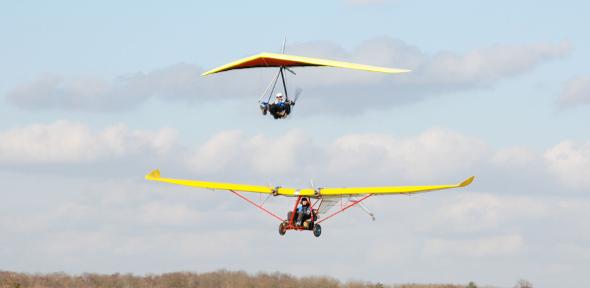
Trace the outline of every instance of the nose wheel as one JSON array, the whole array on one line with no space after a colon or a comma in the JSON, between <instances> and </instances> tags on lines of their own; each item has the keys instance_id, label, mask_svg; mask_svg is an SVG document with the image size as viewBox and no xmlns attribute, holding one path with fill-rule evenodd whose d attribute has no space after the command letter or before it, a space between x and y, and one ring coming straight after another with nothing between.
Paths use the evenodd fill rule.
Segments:
<instances>
[{"instance_id":1,"label":"nose wheel","mask_svg":"<svg viewBox=\"0 0 590 288\"><path fill-rule=\"evenodd\" d=\"M285 235L285 234L287 230L287 224L284 222L282 222L279 226L279 233L281 236Z\"/></svg>"}]
</instances>

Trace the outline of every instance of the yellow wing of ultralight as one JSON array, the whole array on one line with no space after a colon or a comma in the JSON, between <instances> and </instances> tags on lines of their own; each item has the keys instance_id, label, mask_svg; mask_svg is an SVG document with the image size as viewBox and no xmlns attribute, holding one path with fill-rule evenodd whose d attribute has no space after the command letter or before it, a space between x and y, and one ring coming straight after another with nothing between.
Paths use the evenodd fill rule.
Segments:
<instances>
[{"instance_id":1,"label":"yellow wing of ultralight","mask_svg":"<svg viewBox=\"0 0 590 288\"><path fill-rule=\"evenodd\" d=\"M403 73L411 71L406 69L389 68L366 65L337 61L322 59L290 55L270 53L261 53L249 57L238 60L203 73L202 76L231 70L252 68L271 67L293 67L316 66L323 66L343 68L361 70L373 72L392 73Z\"/></svg>"},{"instance_id":2,"label":"yellow wing of ultralight","mask_svg":"<svg viewBox=\"0 0 590 288\"><path fill-rule=\"evenodd\" d=\"M331 195L351 195L372 194L377 195L400 194L410 194L455 188L464 187L472 183L475 177L471 176L459 184L445 185L412 186L396 186L374 187L342 188L321 188L321 194L326 196Z\"/></svg>"},{"instance_id":3,"label":"yellow wing of ultralight","mask_svg":"<svg viewBox=\"0 0 590 288\"><path fill-rule=\"evenodd\" d=\"M248 185L240 184L224 183L214 182L210 182L191 180L178 179L166 178L161 178L159 170L155 170L144 177L148 180L168 183L186 186L209 189L218 190L231 190L244 192L248 192L269 194L273 193L273 188L265 186Z\"/></svg>"},{"instance_id":4,"label":"yellow wing of ultralight","mask_svg":"<svg viewBox=\"0 0 590 288\"><path fill-rule=\"evenodd\" d=\"M198 181L194 180L175 179L169 178L161 178L159 170L155 170L144 177L148 180L156 181L180 185L207 189L220 190L230 190L244 192L249 192L267 194L271 194L287 196L308 196L312 197L325 196L351 195L372 194L377 195L400 194L410 194L462 187L464 187L472 183L474 176L468 178L459 184L449 185L413 186L366 187L364 188L320 188L316 190L308 188L306 189L301 189L278 187L274 187L251 185L227 183Z\"/></svg>"}]
</instances>

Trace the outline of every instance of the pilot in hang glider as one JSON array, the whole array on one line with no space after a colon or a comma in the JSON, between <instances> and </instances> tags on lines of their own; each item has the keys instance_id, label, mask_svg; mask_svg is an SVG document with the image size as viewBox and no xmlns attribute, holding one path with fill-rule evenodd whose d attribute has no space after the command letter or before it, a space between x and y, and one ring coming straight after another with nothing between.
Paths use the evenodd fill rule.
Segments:
<instances>
[{"instance_id":1,"label":"pilot in hang glider","mask_svg":"<svg viewBox=\"0 0 590 288\"><path fill-rule=\"evenodd\" d=\"M144 177L149 180L199 188L215 190L227 190L279 221L279 234L284 235L288 230L303 231L312 231L315 237L319 237L322 232L321 223L352 207L360 207L375 220L374 215L362 202L372 196L389 195L404 195L463 187L473 183L474 176L468 178L459 184L420 186L396 186L374 187L342 188L313 188L301 189L250 185L177 179L161 177L159 170L155 170ZM271 196L283 196L296 198L293 209L289 210L286 218L281 217L264 207L264 203ZM268 195L265 199L257 202L245 196L241 192L255 193ZM327 214L333 208L338 208L334 212Z\"/></svg>"},{"instance_id":2,"label":"pilot in hang glider","mask_svg":"<svg viewBox=\"0 0 590 288\"><path fill-rule=\"evenodd\" d=\"M263 115L269 113L276 119L282 119L287 118L292 111L295 104L302 90L297 89L293 98L289 98L285 75L284 71L288 71L294 75L296 75L292 68L295 67L333 67L384 73L403 73L411 71L406 69L389 68L373 66L330 60L290 55L284 54L285 48L285 42L284 40L281 54L271 53L262 53L241 59L235 61L203 73L202 76L239 69L262 68L278 68L277 74L269 84L258 101ZM270 102L273 95L279 78L281 79L282 85L282 92L276 93L274 102Z\"/></svg>"}]
</instances>

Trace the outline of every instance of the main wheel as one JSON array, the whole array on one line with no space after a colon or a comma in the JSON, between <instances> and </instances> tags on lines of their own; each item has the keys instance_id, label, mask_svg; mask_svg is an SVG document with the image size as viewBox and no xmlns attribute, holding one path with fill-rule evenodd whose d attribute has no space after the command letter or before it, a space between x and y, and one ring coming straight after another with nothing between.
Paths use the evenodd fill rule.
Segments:
<instances>
[{"instance_id":1,"label":"main wheel","mask_svg":"<svg viewBox=\"0 0 590 288\"><path fill-rule=\"evenodd\" d=\"M313 234L315 237L319 237L321 235L322 229L321 231L321 226L319 224L315 224L313 228Z\"/></svg>"},{"instance_id":2,"label":"main wheel","mask_svg":"<svg viewBox=\"0 0 590 288\"><path fill-rule=\"evenodd\" d=\"M282 222L279 226L279 233L281 236L285 235L285 234L287 230L287 224L284 222Z\"/></svg>"}]
</instances>

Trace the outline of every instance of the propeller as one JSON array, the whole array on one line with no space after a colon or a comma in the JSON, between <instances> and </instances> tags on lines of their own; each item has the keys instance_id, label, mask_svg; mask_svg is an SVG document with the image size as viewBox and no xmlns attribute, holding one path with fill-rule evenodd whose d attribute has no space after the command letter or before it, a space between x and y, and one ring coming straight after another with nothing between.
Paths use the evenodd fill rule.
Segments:
<instances>
[{"instance_id":1,"label":"propeller","mask_svg":"<svg viewBox=\"0 0 590 288\"><path fill-rule=\"evenodd\" d=\"M283 68L294 75L296 75L296 73L291 69L285 66Z\"/></svg>"},{"instance_id":2,"label":"propeller","mask_svg":"<svg viewBox=\"0 0 590 288\"><path fill-rule=\"evenodd\" d=\"M315 196L319 196L320 190L323 188L321 187L316 187L315 183L314 183L313 179L310 179L310 186L314 191Z\"/></svg>"},{"instance_id":3,"label":"propeller","mask_svg":"<svg viewBox=\"0 0 590 288\"><path fill-rule=\"evenodd\" d=\"M273 192L267 196L267 199L271 197L269 196L275 196L279 195L277 193L279 188L281 188L281 186L277 186L273 185L269 180L268 184L269 182L268 186Z\"/></svg>"},{"instance_id":4,"label":"propeller","mask_svg":"<svg viewBox=\"0 0 590 288\"><path fill-rule=\"evenodd\" d=\"M295 93L293 100L294 104L295 103L302 92L304 90L301 88L296 88Z\"/></svg>"}]
</instances>

